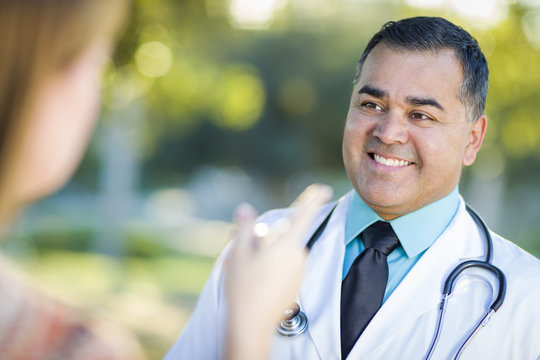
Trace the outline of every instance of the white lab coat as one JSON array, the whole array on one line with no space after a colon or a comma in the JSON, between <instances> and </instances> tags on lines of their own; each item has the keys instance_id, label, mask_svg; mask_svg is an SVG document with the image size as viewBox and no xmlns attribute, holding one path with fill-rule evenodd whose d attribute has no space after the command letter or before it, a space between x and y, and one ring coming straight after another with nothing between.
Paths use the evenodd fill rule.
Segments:
<instances>
[{"instance_id":1,"label":"white lab coat","mask_svg":"<svg viewBox=\"0 0 540 360\"><path fill-rule=\"evenodd\" d=\"M432 339L436 324L443 283L452 269L462 261L473 259L483 260L485 253L485 241L479 229L465 209L464 202L461 198L457 214L444 232L419 260L383 305L364 331L347 358L352 359L422 359ZM340 359L340 292L344 251L344 230L351 194L350 192L336 208L326 229L310 252L298 300L309 321L309 331L295 338L274 336L270 358L275 360L292 359ZM493 263L505 273L508 282L505 301L486 326L473 339L462 355L461 359L540 359L540 261L508 241L493 233ZM165 359L220 359L223 352L224 340L223 328L226 318L226 309L222 278L222 255L218 261L202 293L193 315L181 336L167 355ZM483 315L495 297L498 289L496 277L487 271L472 269L457 283L449 301L441 336L432 359L451 359L461 344ZM285 209L263 214L264 221L272 222L287 214ZM326 206L321 212L305 241L329 212L330 206ZM245 319L252 322L258 319Z\"/></svg>"}]
</instances>

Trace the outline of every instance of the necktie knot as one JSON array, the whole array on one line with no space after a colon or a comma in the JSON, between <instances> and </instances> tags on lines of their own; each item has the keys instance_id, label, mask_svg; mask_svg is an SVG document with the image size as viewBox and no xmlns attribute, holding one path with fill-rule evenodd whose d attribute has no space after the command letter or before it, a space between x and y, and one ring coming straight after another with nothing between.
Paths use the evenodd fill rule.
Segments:
<instances>
[{"instance_id":1,"label":"necktie knot","mask_svg":"<svg viewBox=\"0 0 540 360\"><path fill-rule=\"evenodd\" d=\"M363 240L366 249L373 248L387 256L399 245L399 241L397 236L391 227L390 223L382 221L377 221L362 232L361 236Z\"/></svg>"}]
</instances>

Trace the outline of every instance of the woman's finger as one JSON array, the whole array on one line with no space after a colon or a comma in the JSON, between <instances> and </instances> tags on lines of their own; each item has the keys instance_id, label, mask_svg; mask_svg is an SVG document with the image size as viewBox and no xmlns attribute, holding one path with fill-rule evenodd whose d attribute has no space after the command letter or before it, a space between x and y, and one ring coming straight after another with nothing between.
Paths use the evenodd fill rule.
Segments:
<instances>
[{"instance_id":1,"label":"woman's finger","mask_svg":"<svg viewBox=\"0 0 540 360\"><path fill-rule=\"evenodd\" d=\"M251 249L253 246L254 237L253 228L254 223L257 217L257 213L255 209L250 205L246 203L241 203L243 204L238 205L234 213L234 220L237 226L237 231L235 239L233 241L233 245L237 248L242 251Z\"/></svg>"},{"instance_id":2,"label":"woman's finger","mask_svg":"<svg viewBox=\"0 0 540 360\"><path fill-rule=\"evenodd\" d=\"M313 220L320 210L320 207L330 200L332 195L332 190L330 186L319 184L315 184L308 187L298 198L292 205L296 207L294 214L291 219L291 226L288 235L301 241L304 239L302 235L311 224L312 224Z\"/></svg>"}]
</instances>

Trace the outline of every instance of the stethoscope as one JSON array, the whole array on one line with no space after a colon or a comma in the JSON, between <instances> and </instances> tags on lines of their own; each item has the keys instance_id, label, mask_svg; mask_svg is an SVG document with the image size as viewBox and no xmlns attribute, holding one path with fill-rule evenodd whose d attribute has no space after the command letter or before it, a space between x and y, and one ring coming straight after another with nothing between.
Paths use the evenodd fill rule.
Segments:
<instances>
[{"instance_id":1,"label":"stethoscope","mask_svg":"<svg viewBox=\"0 0 540 360\"><path fill-rule=\"evenodd\" d=\"M435 349L440 336L447 305L447 301L453 291L456 280L463 271L473 268L479 268L484 269L492 273L497 277L499 282L498 295L485 314L460 346L454 358L458 359L472 339L482 328L486 326L492 316L501 306L504 300L506 289L506 278L503 272L491 263L493 255L493 243L491 235L485 223L475 211L466 204L466 209L482 232L486 243L486 251L485 260L470 260L462 262L454 268L445 280L439 310L436 328L432 341L424 358L426 360L430 359ZM306 331L308 327L308 318L296 302L292 307L284 312L284 318L280 323L276 325L276 330L278 334L284 337L294 337L300 335ZM322 234L328 223L332 214L337 206L337 203L329 213L310 238L306 246L309 251Z\"/></svg>"}]
</instances>

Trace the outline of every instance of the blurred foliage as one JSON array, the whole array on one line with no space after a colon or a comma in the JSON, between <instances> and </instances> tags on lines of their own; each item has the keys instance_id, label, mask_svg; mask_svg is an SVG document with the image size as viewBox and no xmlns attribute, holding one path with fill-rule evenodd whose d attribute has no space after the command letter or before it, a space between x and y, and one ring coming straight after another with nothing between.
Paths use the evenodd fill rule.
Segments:
<instances>
[{"instance_id":1,"label":"blurred foliage","mask_svg":"<svg viewBox=\"0 0 540 360\"><path fill-rule=\"evenodd\" d=\"M341 169L341 138L355 65L368 38L387 20L421 14L444 16L463 26L477 37L487 56L491 73L487 108L490 124L485 148L488 156L481 157L484 177L497 177L504 171L510 180L539 175L531 171L531 162L538 165L540 157L540 126L533 115L540 112L540 102L536 101L540 82L540 39L540 12L530 0L508 4L506 18L490 27L482 27L454 10L444 9L418 9L397 1L317 1L319 9L314 9L305 1L281 1L270 26L264 30L252 31L235 27L231 12L236 1L216 0L153 1L137 0L133 6L133 14L118 47L114 67L109 74L106 101L106 109L128 107L135 101L145 102L145 117L142 147L144 160L143 185L163 185L166 179L180 179L201 165L207 163L223 166L237 166L277 180L292 173L318 168Z\"/></svg>"},{"instance_id":2,"label":"blurred foliage","mask_svg":"<svg viewBox=\"0 0 540 360\"><path fill-rule=\"evenodd\" d=\"M540 112L540 103L538 99L540 80L540 48L532 46L524 31L526 10L520 6L516 5L511 8L510 16L495 28L488 35L494 43L494 50L488 58L491 71L487 113L492 121L492 127L490 136L491 146L499 149L506 159L508 177L514 180L521 178L539 178L538 166L530 166L534 164L539 165L540 153L540 125L535 115Z\"/></svg>"},{"instance_id":3,"label":"blurred foliage","mask_svg":"<svg viewBox=\"0 0 540 360\"><path fill-rule=\"evenodd\" d=\"M60 249L73 252L82 253L92 252L96 251L95 239L98 234L96 228L90 225L86 226L77 226L73 224L69 226L41 228L24 233L24 235L15 235L2 245L12 254L21 254L25 257L29 255L40 256L49 252ZM123 238L122 255L130 257L157 257L166 255L177 254L176 248L166 245L159 237L157 229L149 230L139 228L133 229L127 228L123 233Z\"/></svg>"},{"instance_id":4,"label":"blurred foliage","mask_svg":"<svg viewBox=\"0 0 540 360\"><path fill-rule=\"evenodd\" d=\"M52 249L64 249L69 251L84 252L88 252L92 250L92 242L94 234L91 228L80 228L72 226L60 229L48 229L34 233L30 236L21 239L17 239L18 245L33 249L37 253L41 253L46 252Z\"/></svg>"}]
</instances>

